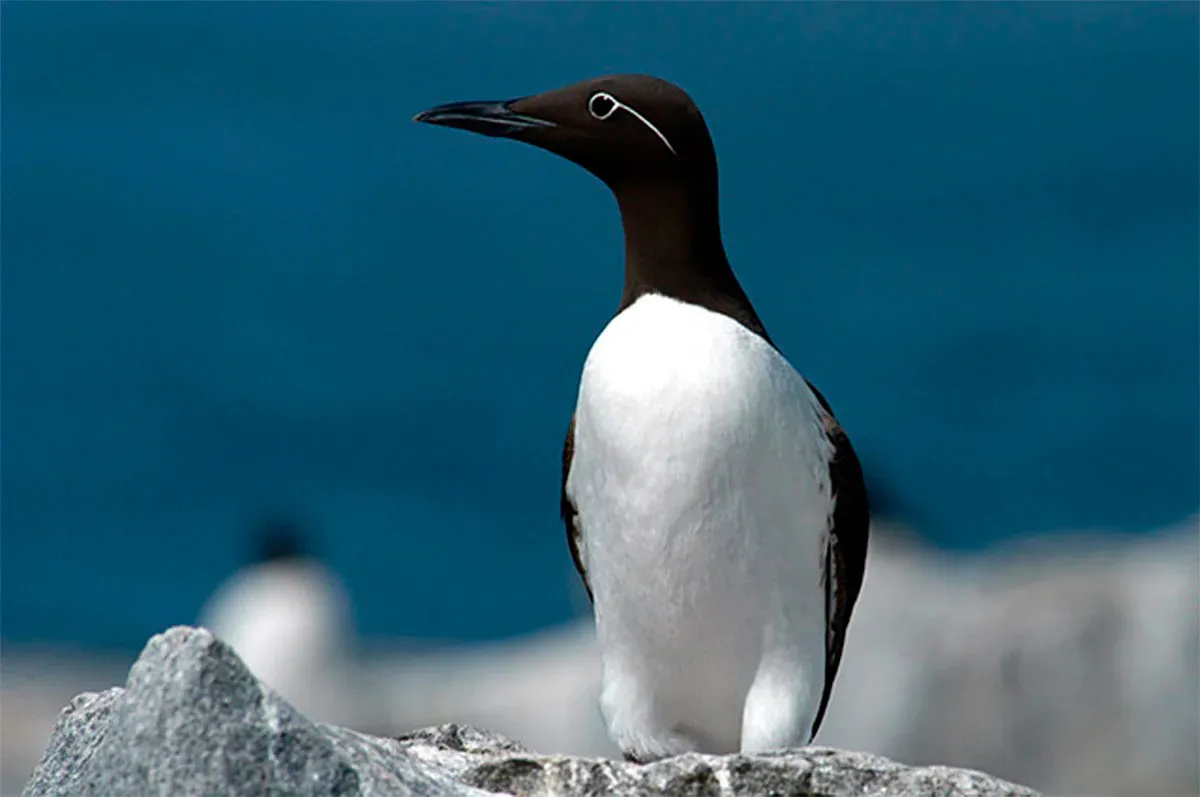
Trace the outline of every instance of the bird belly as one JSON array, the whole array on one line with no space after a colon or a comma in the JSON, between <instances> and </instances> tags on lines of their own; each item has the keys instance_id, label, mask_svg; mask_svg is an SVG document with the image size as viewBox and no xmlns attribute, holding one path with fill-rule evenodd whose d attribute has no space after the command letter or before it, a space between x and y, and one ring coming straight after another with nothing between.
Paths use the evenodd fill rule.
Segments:
<instances>
[{"instance_id":1,"label":"bird belly","mask_svg":"<svg viewBox=\"0 0 1200 797\"><path fill-rule=\"evenodd\" d=\"M567 485L582 527L582 553L593 593L596 624L605 668L605 691L635 690L672 730L689 734L703 752L737 751L743 704L763 660L764 646L785 642L803 648L819 698L824 656L824 598L818 575L829 518L828 457L814 399L801 378L769 344L726 317L660 297L645 297L611 322L588 355L576 410L574 455Z\"/></svg>"}]
</instances>

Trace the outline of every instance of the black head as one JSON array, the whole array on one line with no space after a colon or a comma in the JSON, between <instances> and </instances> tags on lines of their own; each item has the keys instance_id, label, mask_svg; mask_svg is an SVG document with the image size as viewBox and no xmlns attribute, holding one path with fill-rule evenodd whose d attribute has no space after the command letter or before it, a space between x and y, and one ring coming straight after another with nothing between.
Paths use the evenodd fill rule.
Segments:
<instances>
[{"instance_id":1,"label":"black head","mask_svg":"<svg viewBox=\"0 0 1200 797\"><path fill-rule=\"evenodd\" d=\"M716 178L716 160L708 129L697 106L682 89L660 78L637 74L599 77L536 95L505 101L447 103L417 114L416 121L518 140L543 148L580 165L614 188L631 180Z\"/></svg>"},{"instance_id":2,"label":"black head","mask_svg":"<svg viewBox=\"0 0 1200 797\"><path fill-rule=\"evenodd\" d=\"M540 94L506 101L460 102L437 106L415 116L416 121L518 140L543 148L580 165L607 183L618 201L625 235L625 284L621 301L622 310L647 292L665 295L726 314L770 341L766 331L728 264L720 236L716 154L705 122L695 103L682 89L662 79L644 75L617 75L596 78Z\"/></svg>"},{"instance_id":3,"label":"black head","mask_svg":"<svg viewBox=\"0 0 1200 797\"><path fill-rule=\"evenodd\" d=\"M294 560L305 558L309 553L304 543L304 530L298 522L283 516L266 516L257 522L253 530L254 553L251 559L256 563L261 564Z\"/></svg>"}]
</instances>

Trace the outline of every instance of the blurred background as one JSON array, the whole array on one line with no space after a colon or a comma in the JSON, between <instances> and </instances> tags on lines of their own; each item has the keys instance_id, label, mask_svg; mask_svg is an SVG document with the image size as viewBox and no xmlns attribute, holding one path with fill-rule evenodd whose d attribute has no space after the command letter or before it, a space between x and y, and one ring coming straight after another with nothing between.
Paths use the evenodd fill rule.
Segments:
<instances>
[{"instance_id":1,"label":"blurred background","mask_svg":"<svg viewBox=\"0 0 1200 797\"><path fill-rule=\"evenodd\" d=\"M561 444L585 352L614 311L621 287L621 225L606 189L576 167L530 147L411 124L413 113L443 100L512 98L607 72L651 72L683 85L703 109L720 155L725 246L776 342L829 399L861 452L877 509L868 578L821 743L872 750L910 762L970 765L1059 794L1196 794L1200 488L1199 16L1196 3L848 4L4 3L0 52L3 480L0 501L0 790L15 794L37 762L57 712L74 693L118 684L147 637L177 623L205 623L228 639L257 673L313 716L382 734L447 720L483 723L545 751L611 754L595 708L597 666L586 611L557 514Z\"/></svg>"}]
</instances>

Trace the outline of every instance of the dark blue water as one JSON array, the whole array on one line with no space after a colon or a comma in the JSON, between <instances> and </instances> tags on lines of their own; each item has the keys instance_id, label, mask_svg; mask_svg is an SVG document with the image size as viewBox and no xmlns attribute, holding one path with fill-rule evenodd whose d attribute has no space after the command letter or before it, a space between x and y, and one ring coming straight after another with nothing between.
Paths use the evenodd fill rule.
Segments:
<instances>
[{"instance_id":1,"label":"dark blue water","mask_svg":"<svg viewBox=\"0 0 1200 797\"><path fill-rule=\"evenodd\" d=\"M349 582L364 632L472 640L527 630L569 617L572 573L557 515L559 450L582 359L619 297L621 241L614 205L601 185L575 167L529 147L411 124L412 113L437 102L523 95L608 71L652 71L686 86L706 113L721 158L725 239L734 264L776 340L834 404L883 494L940 546L974 549L1017 534L1086 527L1148 530L1198 509L1198 373L1197 4L629 4L6 3L2 31L3 568L0 620L4 640L134 646L169 623L190 621L213 585L247 555L246 526L263 511L292 512L311 527L317 547Z\"/></svg>"}]
</instances>

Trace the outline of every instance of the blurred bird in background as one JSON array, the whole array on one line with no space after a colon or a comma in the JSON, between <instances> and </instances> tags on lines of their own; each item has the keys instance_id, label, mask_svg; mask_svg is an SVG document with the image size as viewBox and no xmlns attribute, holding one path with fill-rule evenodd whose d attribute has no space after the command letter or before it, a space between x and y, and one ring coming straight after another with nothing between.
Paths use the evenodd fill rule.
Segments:
<instances>
[{"instance_id":1,"label":"blurred bird in background","mask_svg":"<svg viewBox=\"0 0 1200 797\"><path fill-rule=\"evenodd\" d=\"M285 696L302 712L344 725L356 719L349 668L352 663L353 621L346 591L339 578L324 565L320 558L308 552L302 528L291 520L270 517L252 532L258 555L219 586L200 612L198 622L234 648L256 676Z\"/></svg>"}]
</instances>

